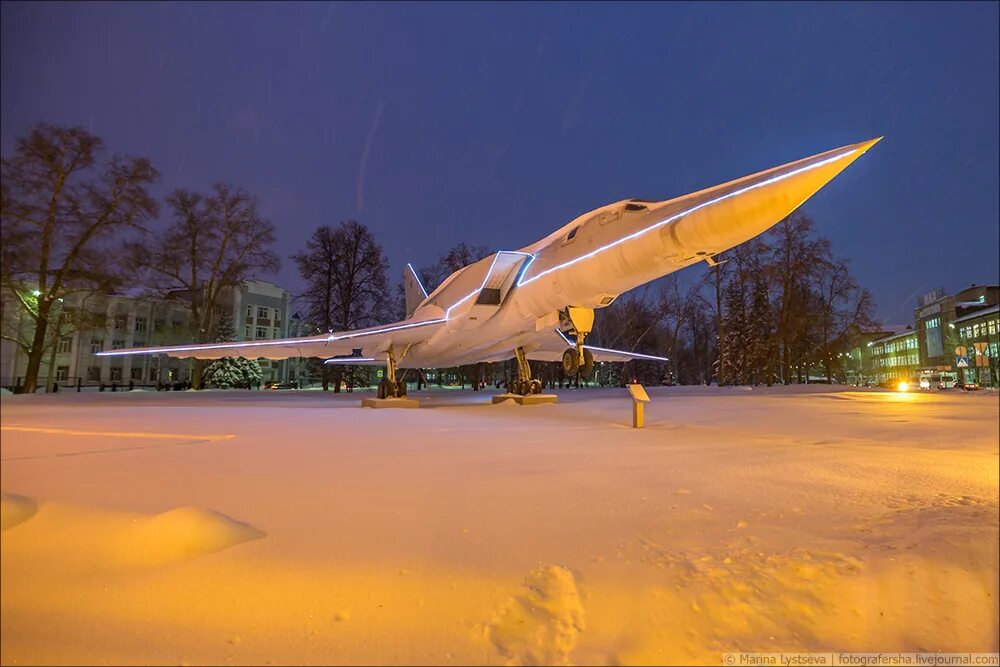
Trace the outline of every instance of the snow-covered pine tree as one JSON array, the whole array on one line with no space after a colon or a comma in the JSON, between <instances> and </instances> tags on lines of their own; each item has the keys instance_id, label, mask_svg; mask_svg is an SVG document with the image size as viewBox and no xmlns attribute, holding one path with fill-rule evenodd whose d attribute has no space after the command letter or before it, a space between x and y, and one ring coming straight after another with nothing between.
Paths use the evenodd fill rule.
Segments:
<instances>
[{"instance_id":1,"label":"snow-covered pine tree","mask_svg":"<svg viewBox=\"0 0 1000 667\"><path fill-rule=\"evenodd\" d=\"M766 383L770 385L772 381L772 350L774 346L774 324L768 285L764 276L759 273L755 276L747 319L749 381L753 384Z\"/></svg>"},{"instance_id":2,"label":"snow-covered pine tree","mask_svg":"<svg viewBox=\"0 0 1000 667\"><path fill-rule=\"evenodd\" d=\"M248 388L259 384L263 377L263 372L258 361L239 357L224 357L211 362L206 366L202 382L226 389L236 387ZM216 342L230 342L236 339L232 316L226 312L217 316L214 337Z\"/></svg>"},{"instance_id":3,"label":"snow-covered pine tree","mask_svg":"<svg viewBox=\"0 0 1000 667\"><path fill-rule=\"evenodd\" d=\"M722 339L726 354L723 360L723 375L726 384L735 385L745 384L748 380L747 375L748 358L751 353L748 328L745 285L738 277L734 277L725 288L724 299L724 311Z\"/></svg>"}]
</instances>

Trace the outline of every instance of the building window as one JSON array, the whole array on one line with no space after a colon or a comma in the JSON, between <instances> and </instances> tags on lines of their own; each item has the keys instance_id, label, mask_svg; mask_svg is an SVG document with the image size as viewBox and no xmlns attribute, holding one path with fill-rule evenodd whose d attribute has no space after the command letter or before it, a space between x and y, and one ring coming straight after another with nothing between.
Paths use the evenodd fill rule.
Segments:
<instances>
[{"instance_id":1,"label":"building window","mask_svg":"<svg viewBox=\"0 0 1000 667\"><path fill-rule=\"evenodd\" d=\"M87 378L88 382L99 382L101 378L101 368L98 366L92 366L88 367Z\"/></svg>"},{"instance_id":2,"label":"building window","mask_svg":"<svg viewBox=\"0 0 1000 667\"><path fill-rule=\"evenodd\" d=\"M112 345L112 349L116 350L120 349L124 349L125 345L125 341L121 339L114 339Z\"/></svg>"},{"instance_id":3,"label":"building window","mask_svg":"<svg viewBox=\"0 0 1000 667\"><path fill-rule=\"evenodd\" d=\"M247 306L246 318L248 321L252 319L253 315L253 310L252 306Z\"/></svg>"},{"instance_id":4,"label":"building window","mask_svg":"<svg viewBox=\"0 0 1000 667\"><path fill-rule=\"evenodd\" d=\"M118 315L113 318L113 329L118 331L122 331L126 329L127 323L127 315Z\"/></svg>"},{"instance_id":5,"label":"building window","mask_svg":"<svg viewBox=\"0 0 1000 667\"><path fill-rule=\"evenodd\" d=\"M157 381L159 377L159 370L156 366L149 368L149 381L153 382Z\"/></svg>"},{"instance_id":6,"label":"building window","mask_svg":"<svg viewBox=\"0 0 1000 667\"><path fill-rule=\"evenodd\" d=\"M251 328L248 324L245 328L245 338L250 340L251 336Z\"/></svg>"},{"instance_id":7,"label":"building window","mask_svg":"<svg viewBox=\"0 0 1000 667\"><path fill-rule=\"evenodd\" d=\"M154 329L157 331L164 329L166 323L165 319L160 318L154 320Z\"/></svg>"},{"instance_id":8,"label":"building window","mask_svg":"<svg viewBox=\"0 0 1000 667\"><path fill-rule=\"evenodd\" d=\"M141 367L137 368L130 368L130 379L134 381L142 381L142 368Z\"/></svg>"},{"instance_id":9,"label":"building window","mask_svg":"<svg viewBox=\"0 0 1000 667\"><path fill-rule=\"evenodd\" d=\"M69 376L69 366L58 366L56 370L56 380L62 382L68 381Z\"/></svg>"},{"instance_id":10,"label":"building window","mask_svg":"<svg viewBox=\"0 0 1000 667\"><path fill-rule=\"evenodd\" d=\"M58 354L66 354L71 353L72 349L72 336L65 336L61 337L58 345Z\"/></svg>"},{"instance_id":11,"label":"building window","mask_svg":"<svg viewBox=\"0 0 1000 667\"><path fill-rule=\"evenodd\" d=\"M257 319L266 319L269 317L268 308L264 307L257 307Z\"/></svg>"},{"instance_id":12,"label":"building window","mask_svg":"<svg viewBox=\"0 0 1000 667\"><path fill-rule=\"evenodd\" d=\"M256 339L262 339L267 338L267 332L265 328L261 326L256 326Z\"/></svg>"},{"instance_id":13,"label":"building window","mask_svg":"<svg viewBox=\"0 0 1000 667\"><path fill-rule=\"evenodd\" d=\"M90 342L90 350L93 355L103 350L103 339L98 339L92 338Z\"/></svg>"},{"instance_id":14,"label":"building window","mask_svg":"<svg viewBox=\"0 0 1000 667\"><path fill-rule=\"evenodd\" d=\"M990 320L988 324L989 335L993 335L997 333L997 320Z\"/></svg>"},{"instance_id":15,"label":"building window","mask_svg":"<svg viewBox=\"0 0 1000 667\"><path fill-rule=\"evenodd\" d=\"M110 382L120 382L122 378L122 367L110 367Z\"/></svg>"},{"instance_id":16,"label":"building window","mask_svg":"<svg viewBox=\"0 0 1000 667\"><path fill-rule=\"evenodd\" d=\"M143 317L136 317L135 322L135 326L134 328L135 332L146 332L147 319Z\"/></svg>"}]
</instances>

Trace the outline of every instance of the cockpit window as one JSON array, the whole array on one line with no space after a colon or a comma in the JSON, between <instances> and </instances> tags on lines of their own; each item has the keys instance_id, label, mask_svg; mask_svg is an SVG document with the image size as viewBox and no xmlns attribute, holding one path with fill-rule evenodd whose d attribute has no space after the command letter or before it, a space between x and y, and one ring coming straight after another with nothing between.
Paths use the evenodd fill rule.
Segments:
<instances>
[{"instance_id":1,"label":"cockpit window","mask_svg":"<svg viewBox=\"0 0 1000 667\"><path fill-rule=\"evenodd\" d=\"M648 207L643 204L634 200L625 205L625 210L630 211L635 211L646 210Z\"/></svg>"},{"instance_id":2,"label":"cockpit window","mask_svg":"<svg viewBox=\"0 0 1000 667\"><path fill-rule=\"evenodd\" d=\"M567 236L566 241L570 241L574 239L579 229L579 226L577 226L572 229Z\"/></svg>"}]
</instances>

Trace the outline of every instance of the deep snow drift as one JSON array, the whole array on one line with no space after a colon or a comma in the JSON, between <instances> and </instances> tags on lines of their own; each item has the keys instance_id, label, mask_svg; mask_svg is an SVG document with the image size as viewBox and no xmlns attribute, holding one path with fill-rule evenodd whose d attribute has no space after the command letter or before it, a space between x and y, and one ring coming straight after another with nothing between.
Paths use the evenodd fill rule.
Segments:
<instances>
[{"instance_id":1,"label":"deep snow drift","mask_svg":"<svg viewBox=\"0 0 1000 667\"><path fill-rule=\"evenodd\" d=\"M799 387L767 390L651 389L644 430L631 430L628 393L621 389L561 391L559 405L487 405L488 393L431 391L420 410L365 410L355 407L363 394L325 395L319 392L231 392L5 396L2 400L0 583L0 659L4 663L572 663L605 664L718 662L726 651L998 651L998 452L1000 413L996 394L945 392L898 393Z\"/></svg>"}]
</instances>

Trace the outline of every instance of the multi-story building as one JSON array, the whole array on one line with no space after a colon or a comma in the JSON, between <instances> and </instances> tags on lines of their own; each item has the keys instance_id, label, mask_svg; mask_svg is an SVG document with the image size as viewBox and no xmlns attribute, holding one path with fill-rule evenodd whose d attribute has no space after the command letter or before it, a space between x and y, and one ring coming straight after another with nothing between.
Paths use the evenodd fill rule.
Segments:
<instances>
[{"instance_id":1,"label":"multi-story building","mask_svg":"<svg viewBox=\"0 0 1000 667\"><path fill-rule=\"evenodd\" d=\"M1000 303L1000 285L973 285L952 295L946 294L940 289L923 296L914 312L914 321L918 335L921 360L918 374L954 379L958 374L956 349L960 342L954 321Z\"/></svg>"},{"instance_id":2,"label":"multi-story building","mask_svg":"<svg viewBox=\"0 0 1000 667\"><path fill-rule=\"evenodd\" d=\"M289 313L292 296L287 290L268 282L255 280L246 282L230 292L228 302L232 309L232 316L237 339L242 340L255 340L285 338L289 336ZM278 361L259 360L266 381L288 381L288 360Z\"/></svg>"},{"instance_id":3,"label":"multi-story building","mask_svg":"<svg viewBox=\"0 0 1000 667\"><path fill-rule=\"evenodd\" d=\"M877 372L874 355L874 342L903 330L905 327L885 327L877 331L862 331L856 327L852 327L844 338L845 344L837 355L843 359L844 381L849 384L858 385L878 384Z\"/></svg>"},{"instance_id":4,"label":"multi-story building","mask_svg":"<svg viewBox=\"0 0 1000 667\"><path fill-rule=\"evenodd\" d=\"M50 378L62 384L151 384L188 381L191 376L188 362L160 356L96 357L95 353L105 350L181 343L189 338L188 315L184 306L173 301L115 295L71 295L54 306L51 324L53 332L64 332L55 344L43 357L39 376L44 385ZM13 341L5 340L0 351L0 385L12 387L21 385L27 365L27 356ZM5 298L4 329L26 341L33 330L33 321L19 308L8 307L14 302Z\"/></svg>"},{"instance_id":5,"label":"multi-story building","mask_svg":"<svg viewBox=\"0 0 1000 667\"><path fill-rule=\"evenodd\" d=\"M879 384L892 383L900 381L908 381L916 377L921 362L919 348L917 332L908 326L905 330L868 342L865 346L870 346L875 382Z\"/></svg>"},{"instance_id":6,"label":"multi-story building","mask_svg":"<svg viewBox=\"0 0 1000 667\"><path fill-rule=\"evenodd\" d=\"M151 385L190 381L192 364L189 360L172 359L164 355L131 355L119 357L96 357L94 353L105 350L187 343L191 341L190 312L183 293L176 293L169 299L115 295L68 296L55 310L51 326L66 332L43 358L39 377L43 386L50 377L61 384L108 385ZM232 290L223 299L222 310L231 310L236 340L250 340L288 336L290 293L275 285L261 281L249 281ZM16 387L22 383L28 357L13 341L4 340L0 346L0 386ZM33 324L14 299L5 299L3 317L4 331L17 333L24 341L30 337ZM265 382L288 380L289 361L261 361ZM63 321L58 314L65 308L65 313L86 313L86 318L68 317ZM67 326L69 321L78 322L73 327Z\"/></svg>"},{"instance_id":7,"label":"multi-story building","mask_svg":"<svg viewBox=\"0 0 1000 667\"><path fill-rule=\"evenodd\" d=\"M967 381L972 381L984 386L1000 386L1000 329L1000 305L993 305L956 318L951 324L959 341L958 349L964 348L964 356L969 366L959 370Z\"/></svg>"}]
</instances>

